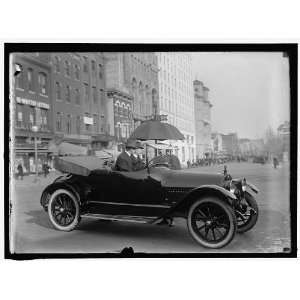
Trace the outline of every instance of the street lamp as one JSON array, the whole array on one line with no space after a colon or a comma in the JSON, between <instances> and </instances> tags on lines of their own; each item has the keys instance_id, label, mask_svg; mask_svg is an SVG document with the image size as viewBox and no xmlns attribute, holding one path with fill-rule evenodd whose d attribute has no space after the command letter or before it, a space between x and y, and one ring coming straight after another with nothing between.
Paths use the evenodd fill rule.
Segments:
<instances>
[{"instance_id":1,"label":"street lamp","mask_svg":"<svg viewBox=\"0 0 300 300\"><path fill-rule=\"evenodd\" d=\"M35 134L34 136L35 152L35 171L36 171L34 182L37 182L38 180L38 156L37 139L37 135L38 129L39 129L37 125L33 125L35 126L32 126L32 130Z\"/></svg>"}]
</instances>

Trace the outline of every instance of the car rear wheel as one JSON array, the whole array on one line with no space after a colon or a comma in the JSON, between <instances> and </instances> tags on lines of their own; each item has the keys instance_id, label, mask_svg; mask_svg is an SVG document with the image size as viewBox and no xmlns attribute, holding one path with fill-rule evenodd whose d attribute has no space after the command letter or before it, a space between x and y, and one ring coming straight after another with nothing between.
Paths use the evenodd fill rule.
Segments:
<instances>
[{"instance_id":1,"label":"car rear wheel","mask_svg":"<svg viewBox=\"0 0 300 300\"><path fill-rule=\"evenodd\" d=\"M48 207L48 214L51 222L56 229L64 231L70 231L74 229L77 225L80 219L79 206L78 202L74 194L69 191L65 189L58 189L51 195L49 200Z\"/></svg>"},{"instance_id":2,"label":"car rear wheel","mask_svg":"<svg viewBox=\"0 0 300 300\"><path fill-rule=\"evenodd\" d=\"M230 243L234 236L236 231L236 218L233 211L230 206L218 198L208 197L196 201L190 208L188 214L187 223L190 234L196 242L205 247L214 249L223 247Z\"/></svg>"},{"instance_id":3,"label":"car rear wheel","mask_svg":"<svg viewBox=\"0 0 300 300\"><path fill-rule=\"evenodd\" d=\"M252 195L247 192L246 193L244 202L247 202L246 203L242 203L242 207L241 210L236 210L237 226L237 232L239 233L243 233L247 231L248 231L254 227L257 221L259 211L257 203L255 199Z\"/></svg>"}]
</instances>

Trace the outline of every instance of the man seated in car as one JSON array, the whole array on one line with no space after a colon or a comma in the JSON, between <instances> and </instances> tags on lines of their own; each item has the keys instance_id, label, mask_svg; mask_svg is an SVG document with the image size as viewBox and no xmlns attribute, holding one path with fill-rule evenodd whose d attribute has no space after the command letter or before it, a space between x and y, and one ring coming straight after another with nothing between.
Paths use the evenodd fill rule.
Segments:
<instances>
[{"instance_id":1,"label":"man seated in car","mask_svg":"<svg viewBox=\"0 0 300 300\"><path fill-rule=\"evenodd\" d=\"M119 155L116 161L115 168L116 171L125 171L129 172L134 171L134 167L132 157L131 157L134 152L134 151L136 148L136 142L132 140L128 140L125 146L125 150Z\"/></svg>"},{"instance_id":2,"label":"man seated in car","mask_svg":"<svg viewBox=\"0 0 300 300\"><path fill-rule=\"evenodd\" d=\"M143 149L144 149L142 145L139 141L136 141L136 147L131 156L132 161L133 165L133 170L137 171L145 168L145 164L142 159L140 151Z\"/></svg>"}]
</instances>

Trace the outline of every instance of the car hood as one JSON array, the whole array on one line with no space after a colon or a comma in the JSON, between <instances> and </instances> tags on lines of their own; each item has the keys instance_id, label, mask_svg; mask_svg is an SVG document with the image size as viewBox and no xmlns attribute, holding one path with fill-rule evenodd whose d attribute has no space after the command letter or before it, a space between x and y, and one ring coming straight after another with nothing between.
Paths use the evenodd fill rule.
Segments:
<instances>
[{"instance_id":1,"label":"car hood","mask_svg":"<svg viewBox=\"0 0 300 300\"><path fill-rule=\"evenodd\" d=\"M192 188L207 184L216 185L222 186L223 182L223 178L224 178L222 174L212 173L199 173L191 172L175 171L171 171L165 179L164 185L167 187L190 187Z\"/></svg>"}]
</instances>

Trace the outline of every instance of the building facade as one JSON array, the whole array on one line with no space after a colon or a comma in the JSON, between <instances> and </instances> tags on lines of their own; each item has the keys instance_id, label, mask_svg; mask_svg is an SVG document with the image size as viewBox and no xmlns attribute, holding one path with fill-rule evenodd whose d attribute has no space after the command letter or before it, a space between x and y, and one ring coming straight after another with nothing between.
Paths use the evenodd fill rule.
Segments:
<instances>
[{"instance_id":1,"label":"building facade","mask_svg":"<svg viewBox=\"0 0 300 300\"><path fill-rule=\"evenodd\" d=\"M237 133L222 134L220 133L214 133L213 136L214 137L213 142L213 149L214 155L223 154L228 155L235 156L240 154L240 151L238 137Z\"/></svg>"},{"instance_id":2,"label":"building facade","mask_svg":"<svg viewBox=\"0 0 300 300\"><path fill-rule=\"evenodd\" d=\"M156 55L158 63L159 73L158 77L159 87L159 103L158 108L159 114L168 115L168 122L178 128L185 137L185 141L174 141L170 142L176 147L175 153L179 158L182 164L186 164L188 160L196 159L195 142L195 122L194 103L191 56L187 53L173 52L158 52Z\"/></svg>"},{"instance_id":3,"label":"building facade","mask_svg":"<svg viewBox=\"0 0 300 300\"><path fill-rule=\"evenodd\" d=\"M286 121L278 127L277 132L282 144L282 160L286 162L287 161L289 161L290 154L290 122Z\"/></svg>"},{"instance_id":4,"label":"building facade","mask_svg":"<svg viewBox=\"0 0 300 300\"><path fill-rule=\"evenodd\" d=\"M158 72L155 54L151 53L108 52L104 53L105 61L105 66L107 98L108 115L111 132L115 137L115 141L117 145L126 141L134 129L144 120L148 117L158 112Z\"/></svg>"},{"instance_id":5,"label":"building facade","mask_svg":"<svg viewBox=\"0 0 300 300\"><path fill-rule=\"evenodd\" d=\"M104 62L104 57L102 53L51 53L52 75L53 107L54 140L59 141L64 141L84 146L91 150L101 149L103 144L108 143L110 130L107 125L107 113L106 100Z\"/></svg>"},{"instance_id":6,"label":"building facade","mask_svg":"<svg viewBox=\"0 0 300 300\"><path fill-rule=\"evenodd\" d=\"M50 156L49 143L53 137L53 122L52 118L53 112L52 108L51 77L50 55L45 53L18 53L13 55L12 64L14 66L18 65L21 71L18 75L13 78L11 97L11 103L10 107L12 124L12 142L15 160L14 161L15 165L22 164L25 173L36 172L35 159L35 139L36 137L38 152L38 167L41 170L42 163L50 161ZM36 133L33 130L35 126L38 130Z\"/></svg>"},{"instance_id":7,"label":"building facade","mask_svg":"<svg viewBox=\"0 0 300 300\"><path fill-rule=\"evenodd\" d=\"M207 157L211 154L212 150L211 145L211 132L212 128L211 123L211 112L212 104L208 99L208 95L209 89L204 86L203 82L198 80L194 80L193 84L194 92L195 117L195 126L196 148L196 156L199 158L203 158Z\"/></svg>"},{"instance_id":8,"label":"building facade","mask_svg":"<svg viewBox=\"0 0 300 300\"><path fill-rule=\"evenodd\" d=\"M126 53L123 53L124 71L124 84L133 98L133 114L134 126L135 128L144 120L148 117L159 113L159 101L158 78L158 67L156 53L148 52L140 52L142 53L134 52L130 53Z\"/></svg>"}]
</instances>

